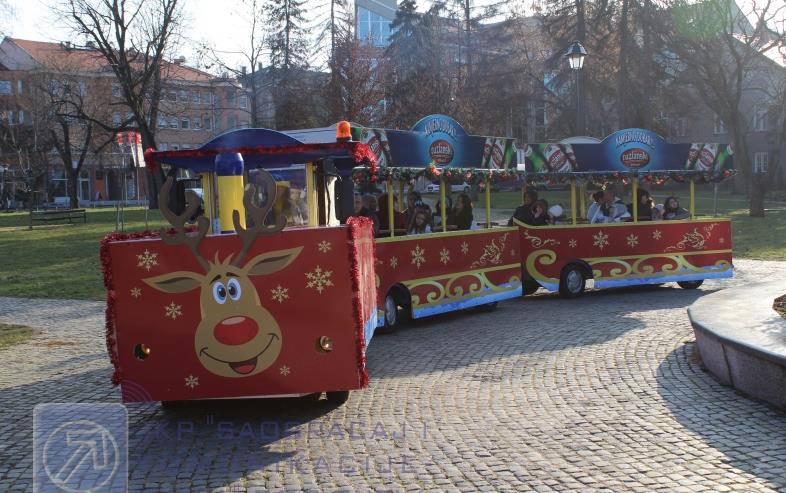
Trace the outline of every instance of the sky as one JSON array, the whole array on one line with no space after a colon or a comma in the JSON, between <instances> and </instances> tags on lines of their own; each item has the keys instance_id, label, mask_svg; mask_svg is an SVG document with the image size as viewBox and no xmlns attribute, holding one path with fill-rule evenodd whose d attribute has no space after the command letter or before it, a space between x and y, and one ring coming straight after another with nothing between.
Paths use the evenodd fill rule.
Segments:
<instances>
[{"instance_id":1,"label":"sky","mask_svg":"<svg viewBox=\"0 0 786 493\"><path fill-rule=\"evenodd\" d=\"M198 60L193 46L205 42L225 53L225 64L238 68L244 64L241 57L228 53L234 51L247 42L248 23L245 16L238 9L241 0L182 0L187 20L184 34L185 38L184 46L175 53L171 54L172 58L185 55L188 65L205 69L206 60ZM70 33L56 17L52 15L50 5L57 4L58 0L7 0L14 12L14 18L10 25L2 26L10 36L27 39L58 42L68 40L80 43L80 40L71 39ZM749 9L752 2L761 0L736 0L743 10ZM318 22L317 18L324 9L311 9L313 17L312 23ZM780 18L786 17L786 9L780 12ZM486 0L476 0L476 5L482 5ZM420 0L421 10L428 1ZM781 23L778 29L782 29L786 24ZM312 60L318 64L320 59ZM530 0L521 0L526 4ZM313 4L313 0L309 0L309 4ZM318 30L313 27L312 32ZM777 2L782 0L771 0Z\"/></svg>"}]
</instances>

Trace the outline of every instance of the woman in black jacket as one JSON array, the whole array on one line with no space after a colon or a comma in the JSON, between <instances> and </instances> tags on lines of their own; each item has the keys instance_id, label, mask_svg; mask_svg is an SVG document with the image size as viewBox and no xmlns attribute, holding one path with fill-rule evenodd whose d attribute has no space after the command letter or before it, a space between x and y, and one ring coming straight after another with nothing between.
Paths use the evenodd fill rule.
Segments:
<instances>
[{"instance_id":1,"label":"woman in black jacket","mask_svg":"<svg viewBox=\"0 0 786 493\"><path fill-rule=\"evenodd\" d=\"M471 229L473 222L473 209L471 200L468 194L462 193L458 195L455 209L453 214L456 227L461 230L466 230Z\"/></svg>"}]
</instances>

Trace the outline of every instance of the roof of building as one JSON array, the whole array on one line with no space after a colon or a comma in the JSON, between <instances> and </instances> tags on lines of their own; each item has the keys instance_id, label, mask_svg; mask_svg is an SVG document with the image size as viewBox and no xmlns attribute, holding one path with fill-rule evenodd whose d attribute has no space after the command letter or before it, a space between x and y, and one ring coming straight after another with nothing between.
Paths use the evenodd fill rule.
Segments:
<instances>
[{"instance_id":1,"label":"roof of building","mask_svg":"<svg viewBox=\"0 0 786 493\"><path fill-rule=\"evenodd\" d=\"M77 47L68 43L57 43L6 37L3 42L12 42L26 53L37 63L44 66L51 65L83 71L92 72L109 72L110 68L104 56L96 49L89 47ZM166 61L164 67L165 73L164 78L190 81L195 82L207 82L215 78L215 76L195 68L183 64Z\"/></svg>"}]
</instances>

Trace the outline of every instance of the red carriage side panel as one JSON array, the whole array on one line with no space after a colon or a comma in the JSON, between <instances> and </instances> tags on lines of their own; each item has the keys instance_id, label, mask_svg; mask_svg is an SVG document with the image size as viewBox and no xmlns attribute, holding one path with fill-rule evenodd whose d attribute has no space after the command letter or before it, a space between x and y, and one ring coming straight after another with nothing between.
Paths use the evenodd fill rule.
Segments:
<instances>
[{"instance_id":1,"label":"red carriage side panel","mask_svg":"<svg viewBox=\"0 0 786 493\"><path fill-rule=\"evenodd\" d=\"M411 296L412 313L415 318L481 305L521 295L521 273L519 243L516 228L493 228L489 229L425 234L391 238L378 238L376 244L376 270L378 278L378 288L379 324L384 323L384 299L394 286L404 286Z\"/></svg>"},{"instance_id":2,"label":"red carriage side panel","mask_svg":"<svg viewBox=\"0 0 786 493\"><path fill-rule=\"evenodd\" d=\"M364 330L371 317L361 292L369 284L367 272L373 268L373 250L354 247L355 239L367 243L371 233L368 224L355 224L348 227L291 230L257 239L240 268L228 264L242 245L236 234L205 237L199 247L203 257L209 260L211 276L216 266L225 266L225 276L207 279L205 270L184 245L170 246L157 238L109 237L102 246L102 259L108 291L107 322L108 349L116 369L113 381L122 384L123 402L243 397L356 389L368 382L364 362Z\"/></svg>"},{"instance_id":3,"label":"red carriage side panel","mask_svg":"<svg viewBox=\"0 0 786 493\"><path fill-rule=\"evenodd\" d=\"M732 277L732 237L730 219L703 220L580 225L562 225L534 227L518 223L523 265L527 274L548 290L555 291L559 288L560 274L565 265L578 261L586 263L592 270L596 287L608 287Z\"/></svg>"}]
</instances>

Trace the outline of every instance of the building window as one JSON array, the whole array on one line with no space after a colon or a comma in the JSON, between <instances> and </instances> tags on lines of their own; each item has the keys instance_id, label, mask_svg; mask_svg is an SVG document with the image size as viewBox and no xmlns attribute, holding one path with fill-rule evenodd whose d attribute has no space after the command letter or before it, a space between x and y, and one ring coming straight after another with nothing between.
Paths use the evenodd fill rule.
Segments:
<instances>
[{"instance_id":1,"label":"building window","mask_svg":"<svg viewBox=\"0 0 786 493\"><path fill-rule=\"evenodd\" d=\"M170 90L167 92L168 98L166 98L170 101L176 102L177 100L177 92L174 90Z\"/></svg>"},{"instance_id":2,"label":"building window","mask_svg":"<svg viewBox=\"0 0 786 493\"><path fill-rule=\"evenodd\" d=\"M195 130L201 130L202 126L202 121L200 117L196 117L192 118L192 128Z\"/></svg>"},{"instance_id":3,"label":"building window","mask_svg":"<svg viewBox=\"0 0 786 493\"><path fill-rule=\"evenodd\" d=\"M206 130L212 130L212 118L208 116L204 116L206 117L203 117L203 125Z\"/></svg>"},{"instance_id":4,"label":"building window","mask_svg":"<svg viewBox=\"0 0 786 493\"><path fill-rule=\"evenodd\" d=\"M170 122L170 124L171 128L176 129L177 129L179 125L177 117L171 117Z\"/></svg>"},{"instance_id":5,"label":"building window","mask_svg":"<svg viewBox=\"0 0 786 493\"><path fill-rule=\"evenodd\" d=\"M12 87L11 81L0 81L0 95L11 95Z\"/></svg>"},{"instance_id":6,"label":"building window","mask_svg":"<svg viewBox=\"0 0 786 493\"><path fill-rule=\"evenodd\" d=\"M357 31L359 40L368 42L377 46L385 46L389 44L390 31L390 27L392 20L370 11L362 7L357 7Z\"/></svg>"},{"instance_id":7,"label":"building window","mask_svg":"<svg viewBox=\"0 0 786 493\"><path fill-rule=\"evenodd\" d=\"M113 125L116 127L120 127L121 125L121 115L118 113L113 113L112 117Z\"/></svg>"},{"instance_id":8,"label":"building window","mask_svg":"<svg viewBox=\"0 0 786 493\"><path fill-rule=\"evenodd\" d=\"M25 119L25 115L26 117L24 110L19 110L18 113L18 122L19 124L23 124L27 123Z\"/></svg>"},{"instance_id":9,"label":"building window","mask_svg":"<svg viewBox=\"0 0 786 493\"><path fill-rule=\"evenodd\" d=\"M160 151L164 151L168 150L168 144L166 143L160 143L158 147L159 152Z\"/></svg>"},{"instance_id":10,"label":"building window","mask_svg":"<svg viewBox=\"0 0 786 493\"><path fill-rule=\"evenodd\" d=\"M187 103L189 100L188 91L184 90L180 90L179 93L179 101Z\"/></svg>"},{"instance_id":11,"label":"building window","mask_svg":"<svg viewBox=\"0 0 786 493\"><path fill-rule=\"evenodd\" d=\"M206 92L202 94L202 103L205 104L211 104L212 102L212 93Z\"/></svg>"},{"instance_id":12,"label":"building window","mask_svg":"<svg viewBox=\"0 0 786 493\"><path fill-rule=\"evenodd\" d=\"M16 123L16 114L14 110L9 110L7 113L7 120L9 125L15 125Z\"/></svg>"},{"instance_id":13,"label":"building window","mask_svg":"<svg viewBox=\"0 0 786 493\"><path fill-rule=\"evenodd\" d=\"M21 80L17 80L17 94L22 94L23 92L23 81Z\"/></svg>"},{"instance_id":14,"label":"building window","mask_svg":"<svg viewBox=\"0 0 786 493\"><path fill-rule=\"evenodd\" d=\"M119 85L117 84L112 84L111 93L113 98L120 98L121 96L121 89Z\"/></svg>"},{"instance_id":15,"label":"building window","mask_svg":"<svg viewBox=\"0 0 786 493\"><path fill-rule=\"evenodd\" d=\"M248 96L245 95L241 95L239 99L239 102L240 108L246 109L248 106Z\"/></svg>"},{"instance_id":16,"label":"building window","mask_svg":"<svg viewBox=\"0 0 786 493\"><path fill-rule=\"evenodd\" d=\"M188 129L190 125L190 119L186 117L182 118L181 117L180 127L183 129Z\"/></svg>"},{"instance_id":17,"label":"building window","mask_svg":"<svg viewBox=\"0 0 786 493\"><path fill-rule=\"evenodd\" d=\"M173 143L171 144L170 145L170 150L174 150L175 151L179 150L179 144Z\"/></svg>"},{"instance_id":18,"label":"building window","mask_svg":"<svg viewBox=\"0 0 786 493\"><path fill-rule=\"evenodd\" d=\"M165 116L159 116L158 119L158 127L159 129L163 128L167 128L168 124L167 119Z\"/></svg>"},{"instance_id":19,"label":"building window","mask_svg":"<svg viewBox=\"0 0 786 493\"><path fill-rule=\"evenodd\" d=\"M754 155L754 173L768 173L768 152L755 152Z\"/></svg>"},{"instance_id":20,"label":"building window","mask_svg":"<svg viewBox=\"0 0 786 493\"><path fill-rule=\"evenodd\" d=\"M725 134L726 132L725 124L723 120L717 115L715 115L714 120L714 134Z\"/></svg>"},{"instance_id":21,"label":"building window","mask_svg":"<svg viewBox=\"0 0 786 493\"><path fill-rule=\"evenodd\" d=\"M227 119L227 130L235 129L237 121L235 116L228 116Z\"/></svg>"},{"instance_id":22,"label":"building window","mask_svg":"<svg viewBox=\"0 0 786 493\"><path fill-rule=\"evenodd\" d=\"M200 93L197 91L193 91L192 94L192 103L195 104L199 104L200 102Z\"/></svg>"},{"instance_id":23,"label":"building window","mask_svg":"<svg viewBox=\"0 0 786 493\"><path fill-rule=\"evenodd\" d=\"M186 150L191 149L193 145L185 143L181 145L181 149Z\"/></svg>"},{"instance_id":24,"label":"building window","mask_svg":"<svg viewBox=\"0 0 786 493\"><path fill-rule=\"evenodd\" d=\"M226 96L227 106L230 107L234 107L236 104L236 97L234 89L227 91Z\"/></svg>"},{"instance_id":25,"label":"building window","mask_svg":"<svg viewBox=\"0 0 786 493\"><path fill-rule=\"evenodd\" d=\"M126 124L130 127L136 127L137 125L136 120L133 113L129 112L125 115L126 120Z\"/></svg>"},{"instance_id":26,"label":"building window","mask_svg":"<svg viewBox=\"0 0 786 493\"><path fill-rule=\"evenodd\" d=\"M768 126L768 110L767 105L761 103L757 103L754 108L754 131L766 131Z\"/></svg>"}]
</instances>

